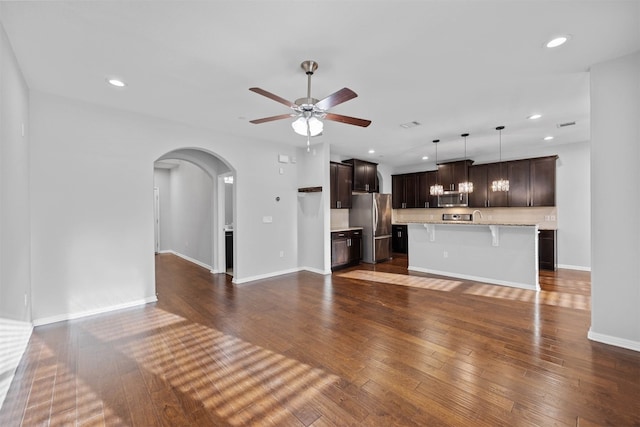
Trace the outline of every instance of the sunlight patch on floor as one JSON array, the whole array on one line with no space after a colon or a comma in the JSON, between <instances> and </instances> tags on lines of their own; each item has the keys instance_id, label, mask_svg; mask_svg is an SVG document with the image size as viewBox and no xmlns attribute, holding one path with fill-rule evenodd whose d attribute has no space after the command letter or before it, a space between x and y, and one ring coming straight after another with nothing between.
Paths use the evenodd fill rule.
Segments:
<instances>
[{"instance_id":1,"label":"sunlight patch on floor","mask_svg":"<svg viewBox=\"0 0 640 427\"><path fill-rule=\"evenodd\" d=\"M491 284L467 283L463 290L460 286L464 282L457 280L412 276L408 275L364 270L354 270L343 273L336 274L340 277L394 285L405 286L447 292L458 291L464 294L526 302L583 310L590 310L590 297L578 294L544 291L536 291Z\"/></svg>"},{"instance_id":2,"label":"sunlight patch on floor","mask_svg":"<svg viewBox=\"0 0 640 427\"><path fill-rule=\"evenodd\" d=\"M457 288L463 282L452 280L420 277L401 274L389 273L364 270L355 270L338 274L339 277L362 280L405 286L442 291L451 291Z\"/></svg>"}]
</instances>

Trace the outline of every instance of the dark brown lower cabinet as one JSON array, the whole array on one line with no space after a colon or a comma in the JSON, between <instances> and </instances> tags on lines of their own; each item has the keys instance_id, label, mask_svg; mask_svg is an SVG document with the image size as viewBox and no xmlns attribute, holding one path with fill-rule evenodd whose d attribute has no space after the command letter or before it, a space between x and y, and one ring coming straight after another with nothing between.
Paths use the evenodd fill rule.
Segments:
<instances>
[{"instance_id":1,"label":"dark brown lower cabinet","mask_svg":"<svg viewBox=\"0 0 640 427\"><path fill-rule=\"evenodd\" d=\"M348 231L331 232L331 266L332 270L352 265L356 265L359 264L362 258L362 230L350 230Z\"/></svg>"},{"instance_id":2,"label":"dark brown lower cabinet","mask_svg":"<svg viewBox=\"0 0 640 427\"><path fill-rule=\"evenodd\" d=\"M538 250L539 254L539 269L555 271L557 262L556 247L556 230L539 230Z\"/></svg>"}]
</instances>

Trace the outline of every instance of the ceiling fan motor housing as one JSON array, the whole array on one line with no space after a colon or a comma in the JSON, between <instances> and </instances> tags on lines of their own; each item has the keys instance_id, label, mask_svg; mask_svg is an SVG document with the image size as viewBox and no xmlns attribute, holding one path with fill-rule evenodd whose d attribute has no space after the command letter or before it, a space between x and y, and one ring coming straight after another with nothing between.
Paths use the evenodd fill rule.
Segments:
<instances>
[{"instance_id":1,"label":"ceiling fan motor housing","mask_svg":"<svg viewBox=\"0 0 640 427\"><path fill-rule=\"evenodd\" d=\"M307 60L301 63L301 67L305 72L307 75L311 75L316 71L318 67L318 63L312 60Z\"/></svg>"}]
</instances>

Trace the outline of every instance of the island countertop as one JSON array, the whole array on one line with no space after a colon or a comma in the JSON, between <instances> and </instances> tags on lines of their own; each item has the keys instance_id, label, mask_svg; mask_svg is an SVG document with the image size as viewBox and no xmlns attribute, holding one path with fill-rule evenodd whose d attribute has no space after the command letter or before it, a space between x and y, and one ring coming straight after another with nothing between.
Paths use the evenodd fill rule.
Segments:
<instances>
[{"instance_id":1,"label":"island countertop","mask_svg":"<svg viewBox=\"0 0 640 427\"><path fill-rule=\"evenodd\" d=\"M469 221L458 221L436 220L420 220L418 221L412 221L394 222L393 225L423 224L435 224L458 225L486 225L509 226L537 226L541 229L554 230L557 228L541 225L540 223L511 221L493 221L489 220Z\"/></svg>"}]
</instances>

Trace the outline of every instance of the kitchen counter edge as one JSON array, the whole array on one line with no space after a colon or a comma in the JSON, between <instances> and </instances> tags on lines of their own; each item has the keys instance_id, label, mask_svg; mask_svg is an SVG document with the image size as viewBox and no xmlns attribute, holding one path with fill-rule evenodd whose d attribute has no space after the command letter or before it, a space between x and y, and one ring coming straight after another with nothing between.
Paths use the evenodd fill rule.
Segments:
<instances>
[{"instance_id":1,"label":"kitchen counter edge","mask_svg":"<svg viewBox=\"0 0 640 427\"><path fill-rule=\"evenodd\" d=\"M331 228L331 232L342 232L346 231L363 230L363 227L341 227L339 228Z\"/></svg>"},{"instance_id":2,"label":"kitchen counter edge","mask_svg":"<svg viewBox=\"0 0 640 427\"><path fill-rule=\"evenodd\" d=\"M556 230L557 228L541 226L539 223L511 222L480 221L470 222L472 221L452 221L430 220L422 220L420 221L398 222L394 222L393 225L423 224L433 224L456 225L481 225L514 226L538 226L540 230Z\"/></svg>"}]
</instances>

